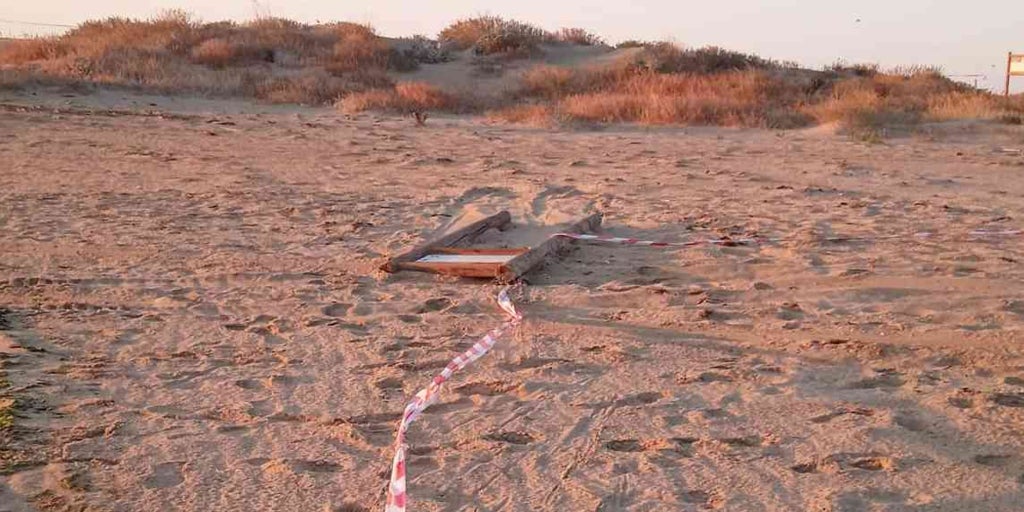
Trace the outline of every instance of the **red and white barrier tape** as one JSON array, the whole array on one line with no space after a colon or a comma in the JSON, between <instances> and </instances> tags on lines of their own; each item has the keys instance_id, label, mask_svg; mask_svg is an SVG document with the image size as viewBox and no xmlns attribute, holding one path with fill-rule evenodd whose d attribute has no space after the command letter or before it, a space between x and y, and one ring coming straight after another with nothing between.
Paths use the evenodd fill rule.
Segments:
<instances>
[{"instance_id":1,"label":"red and white barrier tape","mask_svg":"<svg viewBox=\"0 0 1024 512\"><path fill-rule=\"evenodd\" d=\"M790 241L784 238L753 237L737 238L723 237L691 240L682 242L674 242L656 241L588 234L562 233L556 233L551 237L562 237L582 241L601 242L624 245L631 245L653 247L692 247L704 245L734 246L739 245L757 245L765 243L780 243ZM934 232L917 232L909 235L900 234L869 236L837 236L825 237L821 241L830 242L869 241L907 239L921 239L937 237L938 233ZM1024 235L1024 230L998 230L994 231L979 229L967 232L963 237L969 239L985 238L1012 237Z\"/></svg>"},{"instance_id":2,"label":"red and white barrier tape","mask_svg":"<svg viewBox=\"0 0 1024 512\"><path fill-rule=\"evenodd\" d=\"M405 435L410 425L431 405L438 399L443 385L454 373L462 369L488 352L504 334L516 327L522 319L509 296L510 288L506 287L498 293L497 301L499 306L508 316L508 320L485 336L464 353L454 358L433 380L428 387L418 392L405 409L397 432L391 477L388 490L385 512L405 512L408 501L406 489L406 452Z\"/></svg>"},{"instance_id":3,"label":"red and white barrier tape","mask_svg":"<svg viewBox=\"0 0 1024 512\"><path fill-rule=\"evenodd\" d=\"M673 242L655 241L597 235L566 233L556 233L551 237L561 237L584 241L602 242L626 245L632 245L654 247L690 247L702 245L721 245L725 246L738 245L749 245L757 243L758 239L752 238L733 239L729 238L705 239L694 240L682 242Z\"/></svg>"}]
</instances>

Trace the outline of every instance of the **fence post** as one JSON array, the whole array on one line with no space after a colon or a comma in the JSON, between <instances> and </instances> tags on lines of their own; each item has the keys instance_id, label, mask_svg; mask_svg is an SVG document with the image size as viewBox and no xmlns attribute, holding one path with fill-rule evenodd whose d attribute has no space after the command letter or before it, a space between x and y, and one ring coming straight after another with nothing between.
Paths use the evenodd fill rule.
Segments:
<instances>
[{"instance_id":1,"label":"fence post","mask_svg":"<svg viewBox=\"0 0 1024 512\"><path fill-rule=\"evenodd\" d=\"M1011 50L1008 54L1007 66L1005 84L1005 96L1009 98L1010 91L1010 87L1011 73L1012 65L1013 53Z\"/></svg>"}]
</instances>

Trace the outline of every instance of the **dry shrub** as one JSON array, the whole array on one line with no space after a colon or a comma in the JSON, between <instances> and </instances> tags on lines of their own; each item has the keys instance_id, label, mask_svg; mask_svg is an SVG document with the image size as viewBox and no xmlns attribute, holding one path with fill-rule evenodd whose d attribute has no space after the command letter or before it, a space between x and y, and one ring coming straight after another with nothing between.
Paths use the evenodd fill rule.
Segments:
<instances>
[{"instance_id":1,"label":"dry shrub","mask_svg":"<svg viewBox=\"0 0 1024 512\"><path fill-rule=\"evenodd\" d=\"M487 116L489 120L511 123L545 127L555 124L555 115L551 106L543 105L527 104L529 105L518 105L487 112Z\"/></svg>"},{"instance_id":2,"label":"dry shrub","mask_svg":"<svg viewBox=\"0 0 1024 512\"><path fill-rule=\"evenodd\" d=\"M862 63L848 64L842 61L838 61L830 65L825 67L825 71L840 75L844 75L860 77L871 77L879 73L879 65L874 63Z\"/></svg>"},{"instance_id":3,"label":"dry shrub","mask_svg":"<svg viewBox=\"0 0 1024 512\"><path fill-rule=\"evenodd\" d=\"M563 28L551 35L552 39L558 42L588 46L600 46L605 44L604 40L599 36L581 28Z\"/></svg>"},{"instance_id":4,"label":"dry shrub","mask_svg":"<svg viewBox=\"0 0 1024 512\"><path fill-rule=\"evenodd\" d=\"M395 103L395 91L392 89L374 89L367 91L353 93L345 96L335 103L336 107L343 112L348 113L357 113L370 110L390 110Z\"/></svg>"},{"instance_id":5,"label":"dry shrub","mask_svg":"<svg viewBox=\"0 0 1024 512\"><path fill-rule=\"evenodd\" d=\"M520 79L520 95L552 99L564 96L573 92L573 84L579 73L569 68L543 65L528 69Z\"/></svg>"},{"instance_id":6,"label":"dry shrub","mask_svg":"<svg viewBox=\"0 0 1024 512\"><path fill-rule=\"evenodd\" d=\"M378 89L354 93L344 97L336 105L343 111L347 113L354 113L369 110L389 111L405 113L452 109L457 106L456 99L450 95L431 85L420 82L401 82L391 89Z\"/></svg>"},{"instance_id":7,"label":"dry shrub","mask_svg":"<svg viewBox=\"0 0 1024 512\"><path fill-rule=\"evenodd\" d=\"M242 45L260 48L279 53L285 53L313 60L330 55L334 45L338 38L336 31L343 33L347 27L337 27L335 23L316 28L285 19L268 17L257 19L237 27L231 26L227 27L232 39Z\"/></svg>"},{"instance_id":8,"label":"dry shrub","mask_svg":"<svg viewBox=\"0 0 1024 512\"><path fill-rule=\"evenodd\" d=\"M349 24L338 32L339 38L334 46L332 57L325 67L330 73L339 75L364 70L369 68L384 69L388 68L389 54L390 47L382 38L378 37L370 27Z\"/></svg>"},{"instance_id":9,"label":"dry shrub","mask_svg":"<svg viewBox=\"0 0 1024 512\"><path fill-rule=\"evenodd\" d=\"M454 104L454 100L448 94L429 84L421 82L402 82L395 85L395 91L398 97L404 105L410 109L425 110L437 110L451 108Z\"/></svg>"},{"instance_id":10,"label":"dry shrub","mask_svg":"<svg viewBox=\"0 0 1024 512\"><path fill-rule=\"evenodd\" d=\"M754 55L731 51L712 46L694 49L684 49L672 43L666 42L644 44L642 51L633 59L636 66L661 73L713 73L753 69L769 69L779 67L777 63Z\"/></svg>"},{"instance_id":11,"label":"dry shrub","mask_svg":"<svg viewBox=\"0 0 1024 512\"><path fill-rule=\"evenodd\" d=\"M32 39L18 39L9 41L0 50L0 64L21 65L37 61L50 60L60 58L68 53L67 47L60 40L53 38L36 38Z\"/></svg>"},{"instance_id":12,"label":"dry shrub","mask_svg":"<svg viewBox=\"0 0 1024 512\"><path fill-rule=\"evenodd\" d=\"M418 64L422 63L433 64L445 62L451 60L450 52L438 41L431 40L422 35L415 35L410 39L400 48L395 50L404 58L410 60Z\"/></svg>"},{"instance_id":13,"label":"dry shrub","mask_svg":"<svg viewBox=\"0 0 1024 512\"><path fill-rule=\"evenodd\" d=\"M989 95L980 93L947 93L928 98L927 112L929 120L938 121L961 119L996 119L1011 112L1003 102Z\"/></svg>"},{"instance_id":14,"label":"dry shrub","mask_svg":"<svg viewBox=\"0 0 1024 512\"><path fill-rule=\"evenodd\" d=\"M208 39L192 49L191 54L193 62L200 64L217 67L222 67L226 66L235 60L236 52L234 45L225 39Z\"/></svg>"},{"instance_id":15,"label":"dry shrub","mask_svg":"<svg viewBox=\"0 0 1024 512\"><path fill-rule=\"evenodd\" d=\"M875 134L887 127L908 125L924 121L942 121L954 119L993 119L1007 111L1006 106L996 97L952 81L933 68L914 67L898 69L888 72L875 71L871 72L857 71L852 78L841 79L833 83L827 96L805 107L804 111L822 123L835 122L852 133Z\"/></svg>"},{"instance_id":16,"label":"dry shrub","mask_svg":"<svg viewBox=\"0 0 1024 512\"><path fill-rule=\"evenodd\" d=\"M253 95L257 98L273 103L293 103L315 105L332 104L344 95L352 90L352 84L344 80L325 73L308 73L297 77L281 78L271 78L256 85Z\"/></svg>"},{"instance_id":17,"label":"dry shrub","mask_svg":"<svg viewBox=\"0 0 1024 512\"><path fill-rule=\"evenodd\" d=\"M199 92L215 94L241 94L277 102L326 103L345 92L392 86L386 75L394 53L370 27L352 23L336 23L312 26L277 18L263 18L244 24L229 22L199 24L182 12L172 12L147 21L116 18L86 22L61 36L12 42L0 49L0 63L39 75L41 79L135 87L162 92ZM296 67L301 71L283 71L283 67ZM330 78L325 69L341 77Z\"/></svg>"},{"instance_id":18,"label":"dry shrub","mask_svg":"<svg viewBox=\"0 0 1024 512\"><path fill-rule=\"evenodd\" d=\"M637 40L627 40L619 43L614 46L618 49L639 48L647 47L650 43L645 42Z\"/></svg>"},{"instance_id":19,"label":"dry shrub","mask_svg":"<svg viewBox=\"0 0 1024 512\"><path fill-rule=\"evenodd\" d=\"M474 52L481 55L487 55L501 53L514 53L523 54L531 52L550 37L544 30L526 23L494 16L482 16L456 21L441 31L438 38L441 43L455 50L462 50L473 48Z\"/></svg>"}]
</instances>

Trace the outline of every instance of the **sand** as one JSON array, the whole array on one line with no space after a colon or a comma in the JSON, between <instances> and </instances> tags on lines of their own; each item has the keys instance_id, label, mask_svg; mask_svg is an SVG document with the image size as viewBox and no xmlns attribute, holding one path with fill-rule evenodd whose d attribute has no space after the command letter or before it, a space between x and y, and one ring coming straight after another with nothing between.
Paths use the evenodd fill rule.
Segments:
<instances>
[{"instance_id":1,"label":"sand","mask_svg":"<svg viewBox=\"0 0 1024 512\"><path fill-rule=\"evenodd\" d=\"M405 402L454 356L503 319L493 301L496 285L417 273L381 274L376 268L387 257L446 228L507 208L521 230L487 236L493 246L536 238L560 223L602 210L608 235L666 239L755 234L786 239L761 246L664 250L586 245L532 273L519 305L526 319L516 333L452 381L443 398L410 429L410 492L413 511L812 510L816 511L1021 510L1024 502L1024 248L1021 237L968 241L961 236L971 229L1024 227L1024 156L1001 149L1024 147L1021 129L959 124L869 145L821 130L785 132L716 129L612 127L592 132L493 126L474 119L432 118L424 129L398 117L345 117L328 110L276 109L223 102L213 114L204 104L169 115L88 114L84 98L16 97L6 103L64 105L62 110L4 108L0 119L0 361L15 402L15 426L0 433L0 510L380 510L395 428ZM829 235L878 236L935 230L934 238L833 242ZM116 107L167 111L172 102L125 96Z\"/></svg>"}]
</instances>

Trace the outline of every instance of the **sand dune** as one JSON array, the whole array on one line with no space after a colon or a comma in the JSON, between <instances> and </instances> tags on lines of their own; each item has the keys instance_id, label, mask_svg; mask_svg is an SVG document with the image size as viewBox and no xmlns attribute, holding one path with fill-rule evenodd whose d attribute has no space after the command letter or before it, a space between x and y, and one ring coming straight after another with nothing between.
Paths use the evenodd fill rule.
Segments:
<instances>
[{"instance_id":1,"label":"sand dune","mask_svg":"<svg viewBox=\"0 0 1024 512\"><path fill-rule=\"evenodd\" d=\"M1019 510L1024 500L1024 359L1020 343L1024 317L1020 237L966 242L961 235L974 228L1021 228L1023 159L1000 148L1024 146L1019 128L935 128L932 134L869 145L820 132L609 128L599 131L553 131L488 125L468 119L435 119L419 130L407 118L347 117L321 110L179 109L178 115L86 115L86 98L57 98L65 111L5 109L0 116L0 302L5 309L0 362L16 401L15 426L1 434L0 510L380 510L395 428L405 401L452 357L501 320L492 285L412 273L381 275L376 267L389 254L474 216L509 208L520 228L488 239L493 244L518 243L589 211L604 211L608 234L657 239L756 234L786 239L761 246L667 250L585 245L531 275L520 306L527 319L515 334L453 380L444 395L410 430L412 510L822 510ZM866 236L939 232L928 240L826 241L833 234Z\"/></svg>"}]
</instances>

